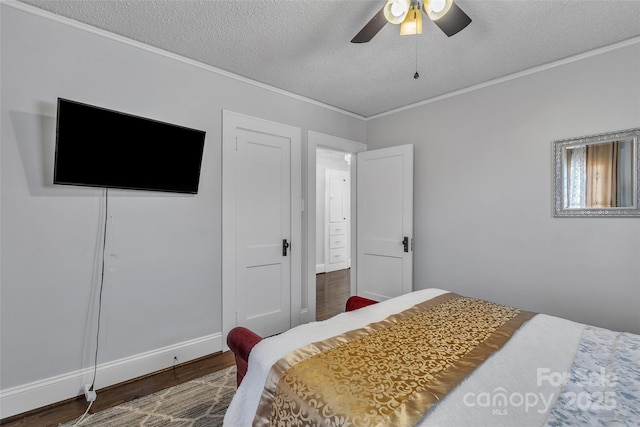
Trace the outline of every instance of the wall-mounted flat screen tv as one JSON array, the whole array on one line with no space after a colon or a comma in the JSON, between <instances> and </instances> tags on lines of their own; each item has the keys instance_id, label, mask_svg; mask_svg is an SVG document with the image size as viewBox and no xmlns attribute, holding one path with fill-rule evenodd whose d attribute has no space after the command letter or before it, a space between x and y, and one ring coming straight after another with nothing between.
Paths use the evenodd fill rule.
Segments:
<instances>
[{"instance_id":1,"label":"wall-mounted flat screen tv","mask_svg":"<svg viewBox=\"0 0 640 427\"><path fill-rule=\"evenodd\" d=\"M198 190L205 136L205 132L69 100L58 98L54 184L172 192L197 194Z\"/></svg>"}]
</instances>

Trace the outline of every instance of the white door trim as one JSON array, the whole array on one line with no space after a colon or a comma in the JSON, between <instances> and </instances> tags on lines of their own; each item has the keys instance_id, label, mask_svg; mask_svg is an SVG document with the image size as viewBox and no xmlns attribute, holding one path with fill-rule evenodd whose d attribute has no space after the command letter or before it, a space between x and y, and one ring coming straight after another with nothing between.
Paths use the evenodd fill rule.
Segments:
<instances>
[{"instance_id":1,"label":"white door trim","mask_svg":"<svg viewBox=\"0 0 640 427\"><path fill-rule=\"evenodd\" d=\"M359 153L367 150L366 144L309 130L307 136L307 184L306 205L305 209L307 214L306 233L306 280L305 287L306 293L303 298L303 308L301 318L302 323L315 321L316 311L316 189L316 148L324 148L351 153ZM351 219L352 223L350 240L351 244L351 294L355 294L357 280L355 267L356 261L355 227L356 209L356 171L355 160L351 165ZM306 300L306 308L304 303Z\"/></svg>"},{"instance_id":2,"label":"white door trim","mask_svg":"<svg viewBox=\"0 0 640 427\"><path fill-rule=\"evenodd\" d=\"M301 307L302 259L303 245L302 241L301 156L301 129L299 128L229 111L223 109L222 116L222 260L222 322L223 350L227 350L226 337L229 331L237 325L236 312L237 305L235 292L236 272L236 183L233 178L234 170L234 156L236 141L236 129L243 129L268 134L288 137L291 142L291 286L291 325L295 326L301 323L300 315Z\"/></svg>"}]
</instances>

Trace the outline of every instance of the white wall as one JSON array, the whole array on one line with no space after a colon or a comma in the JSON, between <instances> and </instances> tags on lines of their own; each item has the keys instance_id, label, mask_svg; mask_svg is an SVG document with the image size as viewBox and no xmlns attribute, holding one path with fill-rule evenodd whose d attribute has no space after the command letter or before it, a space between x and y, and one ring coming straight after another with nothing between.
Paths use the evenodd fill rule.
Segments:
<instances>
[{"instance_id":1,"label":"white wall","mask_svg":"<svg viewBox=\"0 0 640 427\"><path fill-rule=\"evenodd\" d=\"M172 365L175 354L180 362L221 349L221 124L222 108L302 128L304 146L308 129L353 140L365 140L365 122L357 117L259 85L111 36L38 12L26 6L2 4L1 9L1 138L1 350L2 417L74 395L90 377L90 372L78 373L92 366L95 335L103 195L102 190L52 185L57 96L207 131L199 194L192 196L110 190L109 223L99 365L120 373L109 377L107 370L98 376L97 387ZM30 407L19 406L27 399Z\"/></svg>"},{"instance_id":2,"label":"white wall","mask_svg":"<svg viewBox=\"0 0 640 427\"><path fill-rule=\"evenodd\" d=\"M350 171L350 165L345 162L345 153L321 148L316 150L316 241L316 272L324 272L325 256L325 232L326 186L326 170L331 169L345 171Z\"/></svg>"},{"instance_id":3,"label":"white wall","mask_svg":"<svg viewBox=\"0 0 640 427\"><path fill-rule=\"evenodd\" d=\"M618 330L640 331L640 218L552 218L552 140L640 127L640 46L638 42L622 48L602 52L538 72L370 120L367 124L367 143L370 149L409 143L415 144L415 191L414 218L415 241L414 288L437 287Z\"/></svg>"}]
</instances>

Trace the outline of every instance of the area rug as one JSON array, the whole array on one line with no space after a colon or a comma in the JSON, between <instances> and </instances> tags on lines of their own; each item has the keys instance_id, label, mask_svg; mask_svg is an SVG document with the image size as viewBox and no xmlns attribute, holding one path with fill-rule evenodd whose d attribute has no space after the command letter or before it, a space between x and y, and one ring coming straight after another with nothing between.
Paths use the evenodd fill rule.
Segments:
<instances>
[{"instance_id":1,"label":"area rug","mask_svg":"<svg viewBox=\"0 0 640 427\"><path fill-rule=\"evenodd\" d=\"M236 390L236 368L234 366L214 373L105 410L86 417L79 426L86 427L96 426L123 427L140 426L151 427L169 426L174 427L213 427L222 426L223 418L227 408ZM72 427L75 421L64 425L64 427Z\"/></svg>"}]
</instances>

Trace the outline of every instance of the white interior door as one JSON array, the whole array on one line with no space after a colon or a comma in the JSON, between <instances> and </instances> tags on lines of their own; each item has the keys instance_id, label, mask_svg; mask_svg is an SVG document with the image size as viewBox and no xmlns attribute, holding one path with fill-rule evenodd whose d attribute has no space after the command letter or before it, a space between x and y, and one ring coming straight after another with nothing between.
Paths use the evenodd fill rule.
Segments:
<instances>
[{"instance_id":1,"label":"white interior door","mask_svg":"<svg viewBox=\"0 0 640 427\"><path fill-rule=\"evenodd\" d=\"M350 249L349 240L350 208L350 172L331 169L325 170L325 205L326 209L325 216L326 220L325 235L325 271L328 272L349 268L349 253Z\"/></svg>"},{"instance_id":2,"label":"white interior door","mask_svg":"<svg viewBox=\"0 0 640 427\"><path fill-rule=\"evenodd\" d=\"M239 325L249 328L263 336L270 336L284 331L298 323L294 311L299 311L299 290L292 286L292 282L300 282L300 193L299 172L295 174L294 158L299 155L299 129L225 112L223 139L223 332L225 336L232 327Z\"/></svg>"},{"instance_id":3,"label":"white interior door","mask_svg":"<svg viewBox=\"0 0 640 427\"><path fill-rule=\"evenodd\" d=\"M237 214L239 226L237 231L237 301L238 323L264 335L272 335L290 328L290 315L291 261L289 245L291 241L290 230L290 157L289 142L287 138L245 130L238 130L237 150L242 166L237 172L238 191Z\"/></svg>"},{"instance_id":4,"label":"white interior door","mask_svg":"<svg viewBox=\"0 0 640 427\"><path fill-rule=\"evenodd\" d=\"M413 145L405 145L358 153L357 158L357 258L356 267L358 272L357 295L380 301L412 291L413 225Z\"/></svg>"}]
</instances>

